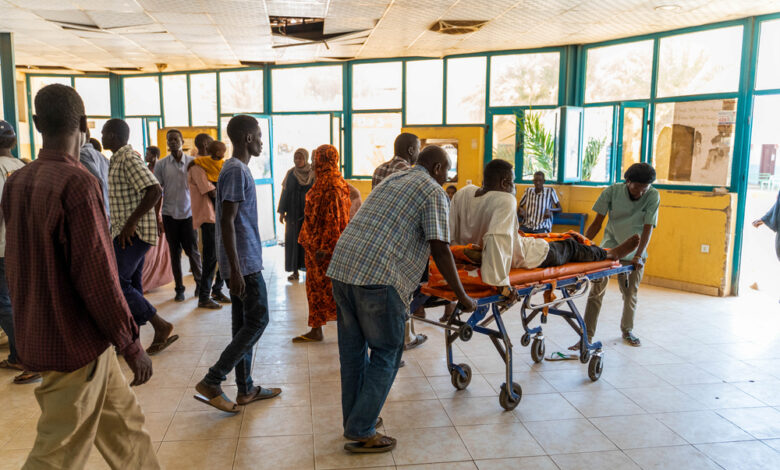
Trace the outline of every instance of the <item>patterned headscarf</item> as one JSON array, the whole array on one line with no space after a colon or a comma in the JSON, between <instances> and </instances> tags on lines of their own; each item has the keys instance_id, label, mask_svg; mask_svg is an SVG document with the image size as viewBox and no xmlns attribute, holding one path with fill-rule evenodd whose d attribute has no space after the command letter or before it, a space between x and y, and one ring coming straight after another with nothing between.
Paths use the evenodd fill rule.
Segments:
<instances>
[{"instance_id":1,"label":"patterned headscarf","mask_svg":"<svg viewBox=\"0 0 780 470\"><path fill-rule=\"evenodd\" d=\"M351 204L349 187L339 171L339 155L337 149L331 145L322 145L314 151L313 156L316 178L312 187L307 193L304 215L304 221L299 238L299 242L306 250L332 252L338 239L348 223Z\"/></svg>"}]
</instances>

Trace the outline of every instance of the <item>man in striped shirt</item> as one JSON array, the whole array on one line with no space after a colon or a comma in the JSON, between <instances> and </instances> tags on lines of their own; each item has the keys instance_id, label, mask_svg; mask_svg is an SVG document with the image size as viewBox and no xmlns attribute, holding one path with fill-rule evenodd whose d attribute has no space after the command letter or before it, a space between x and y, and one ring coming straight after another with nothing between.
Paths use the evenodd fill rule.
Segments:
<instances>
[{"instance_id":1,"label":"man in striped shirt","mask_svg":"<svg viewBox=\"0 0 780 470\"><path fill-rule=\"evenodd\" d=\"M517 213L521 226L520 230L526 233L547 233L551 231L552 227L552 213L562 210L561 208L557 194L553 188L544 186L545 180L545 176L543 172L539 171L534 174L533 180L534 186L527 189L519 203Z\"/></svg>"}]
</instances>

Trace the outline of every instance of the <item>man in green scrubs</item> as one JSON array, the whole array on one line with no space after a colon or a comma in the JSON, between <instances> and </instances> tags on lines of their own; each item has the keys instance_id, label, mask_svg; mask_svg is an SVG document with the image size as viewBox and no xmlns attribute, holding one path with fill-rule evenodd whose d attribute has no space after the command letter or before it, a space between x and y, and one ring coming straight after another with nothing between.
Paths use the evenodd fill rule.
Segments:
<instances>
[{"instance_id":1,"label":"man in green scrubs","mask_svg":"<svg viewBox=\"0 0 780 470\"><path fill-rule=\"evenodd\" d=\"M612 185L604 190L593 207L596 217L584 234L592 240L601 229L604 219L609 216L601 245L604 248L614 248L623 241L636 234L641 236L638 249L620 260L623 265L634 265L633 272L619 274L619 285L624 301L621 328L624 341L631 346L640 346L641 342L633 333L634 319L637 303L637 293L642 277L647 256L646 249L657 222L660 199L659 192L650 185L656 180L656 172L650 164L638 163L629 167L624 174L625 182ZM589 342L594 336L603 298L609 278L605 277L591 282L591 289L586 307L585 320ZM579 344L569 349L579 350Z\"/></svg>"}]
</instances>

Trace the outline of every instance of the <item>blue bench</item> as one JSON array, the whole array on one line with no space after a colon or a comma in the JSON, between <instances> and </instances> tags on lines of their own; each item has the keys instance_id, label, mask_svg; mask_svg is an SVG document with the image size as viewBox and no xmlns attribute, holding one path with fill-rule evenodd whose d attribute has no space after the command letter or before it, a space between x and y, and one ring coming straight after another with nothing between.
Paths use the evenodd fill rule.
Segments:
<instances>
[{"instance_id":1,"label":"blue bench","mask_svg":"<svg viewBox=\"0 0 780 470\"><path fill-rule=\"evenodd\" d=\"M553 225L560 225L579 226L579 233L584 233L587 214L581 213L576 213L554 212L553 215Z\"/></svg>"}]
</instances>

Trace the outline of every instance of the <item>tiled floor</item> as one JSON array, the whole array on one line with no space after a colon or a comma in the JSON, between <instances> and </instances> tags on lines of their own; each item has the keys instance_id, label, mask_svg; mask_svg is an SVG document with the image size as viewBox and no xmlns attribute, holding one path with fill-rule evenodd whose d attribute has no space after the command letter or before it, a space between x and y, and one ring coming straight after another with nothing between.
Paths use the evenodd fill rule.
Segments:
<instances>
[{"instance_id":1,"label":"tiled floor","mask_svg":"<svg viewBox=\"0 0 780 470\"><path fill-rule=\"evenodd\" d=\"M424 346L405 355L407 366L400 371L382 414L386 432L398 439L398 448L390 454L354 456L342 450L339 369L335 325L326 326L324 344L293 345L289 339L306 330L306 298L303 284L290 285L280 268L281 248L265 251L272 323L258 344L254 370L256 383L284 388L280 399L251 405L237 416L228 416L193 400L194 387L229 339L229 311L197 310L193 297L183 304L172 303L172 288L161 289L148 295L165 317L174 322L182 340L154 359L155 375L151 382L135 390L162 463L169 469L325 469L348 468L473 470L606 468L613 469L780 469L780 308L775 297L751 291L739 298L720 299L642 286L636 332L644 342L641 348L626 347L619 339L620 300L616 285L609 288L597 335L606 345L603 378L594 384L587 378L586 367L577 361L532 363L529 350L518 345L522 329L517 310L505 315L515 345L514 380L523 386L523 400L513 412L506 412L497 404L504 366L489 340L477 334L469 343L456 342L455 360L470 364L475 374L467 391L454 391L446 369L442 331L431 326L419 326L430 338ZM34 440L38 409L32 393L36 385L13 386L9 372L0 370L0 469L19 469ZM545 328L547 354L576 342L573 333L565 323L552 317ZM95 450L89 468L107 468ZM150 342L150 327L143 327L143 340ZM227 394L235 395L235 386L226 386Z\"/></svg>"}]
</instances>

